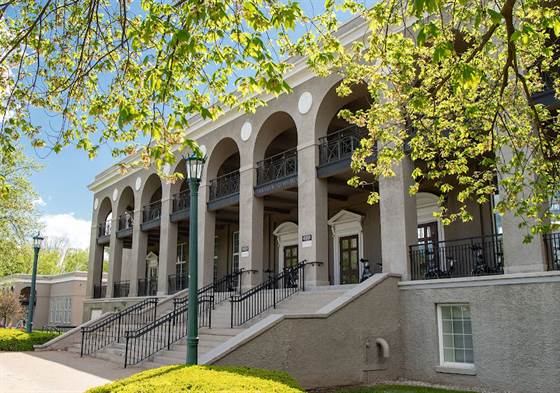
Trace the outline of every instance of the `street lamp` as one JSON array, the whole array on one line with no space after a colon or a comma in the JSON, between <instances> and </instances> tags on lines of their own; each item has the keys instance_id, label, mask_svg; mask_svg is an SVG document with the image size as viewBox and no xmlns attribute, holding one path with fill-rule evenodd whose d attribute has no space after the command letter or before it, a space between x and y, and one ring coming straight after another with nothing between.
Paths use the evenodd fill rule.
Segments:
<instances>
[{"instance_id":1,"label":"street lamp","mask_svg":"<svg viewBox=\"0 0 560 393\"><path fill-rule=\"evenodd\" d=\"M32 333L33 316L35 299L36 285L36 280L38 261L38 257L42 242L44 238L42 238L39 231L36 236L33 237L34 259L32 271L32 278L31 282L30 295L28 307L28 315L26 329L27 333Z\"/></svg>"},{"instance_id":2,"label":"street lamp","mask_svg":"<svg viewBox=\"0 0 560 393\"><path fill-rule=\"evenodd\" d=\"M198 190L206 157L194 153L185 158L186 162L186 177L189 183L190 193L189 226L189 258L188 291L189 295L188 300L188 306L187 347L187 364L195 366L198 362L198 264L198 234L197 230L198 218Z\"/></svg>"}]
</instances>

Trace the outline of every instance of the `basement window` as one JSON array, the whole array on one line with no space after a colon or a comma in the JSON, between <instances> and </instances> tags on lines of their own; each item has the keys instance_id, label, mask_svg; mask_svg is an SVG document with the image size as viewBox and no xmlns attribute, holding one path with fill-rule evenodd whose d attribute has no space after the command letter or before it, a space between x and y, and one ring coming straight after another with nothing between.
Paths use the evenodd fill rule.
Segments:
<instances>
[{"instance_id":1,"label":"basement window","mask_svg":"<svg viewBox=\"0 0 560 393\"><path fill-rule=\"evenodd\" d=\"M472 330L470 306L467 304L441 304L437 306L440 359L440 366L451 368L474 369L473 339Z\"/></svg>"}]
</instances>

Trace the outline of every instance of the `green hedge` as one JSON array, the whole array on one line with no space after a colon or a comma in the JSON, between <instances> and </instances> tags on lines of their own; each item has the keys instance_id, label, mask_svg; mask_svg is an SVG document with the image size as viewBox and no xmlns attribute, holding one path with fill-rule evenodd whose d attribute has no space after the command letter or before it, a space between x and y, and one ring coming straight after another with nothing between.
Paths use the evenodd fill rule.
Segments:
<instances>
[{"instance_id":1,"label":"green hedge","mask_svg":"<svg viewBox=\"0 0 560 393\"><path fill-rule=\"evenodd\" d=\"M33 351L33 346L36 345L42 344L52 339L58 335L58 333L37 331L30 334L18 329L6 328L0 328L0 351Z\"/></svg>"},{"instance_id":2,"label":"green hedge","mask_svg":"<svg viewBox=\"0 0 560 393\"><path fill-rule=\"evenodd\" d=\"M198 366L167 366L138 373L129 377L115 382L90 389L85 393L171 393L187 392L211 393L216 392L249 393L271 392L284 393L299 393L304 392L295 380L286 373L280 372L238 367Z\"/></svg>"}]
</instances>

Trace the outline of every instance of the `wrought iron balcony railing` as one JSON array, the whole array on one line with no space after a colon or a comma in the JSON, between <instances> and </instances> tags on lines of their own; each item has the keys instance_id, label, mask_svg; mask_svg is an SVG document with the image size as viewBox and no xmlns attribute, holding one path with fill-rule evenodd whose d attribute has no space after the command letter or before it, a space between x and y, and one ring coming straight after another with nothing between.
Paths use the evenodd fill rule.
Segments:
<instances>
[{"instance_id":1,"label":"wrought iron balcony railing","mask_svg":"<svg viewBox=\"0 0 560 393\"><path fill-rule=\"evenodd\" d=\"M132 212L127 211L120 216L119 215L118 230L120 231L131 230L133 227L134 220L134 216Z\"/></svg>"},{"instance_id":2,"label":"wrought iron balcony railing","mask_svg":"<svg viewBox=\"0 0 560 393\"><path fill-rule=\"evenodd\" d=\"M503 274L503 244L501 235L493 235L489 236L476 237L447 241L441 241L436 243L418 244L410 246L411 279L416 280L475 276L498 274Z\"/></svg>"},{"instance_id":3,"label":"wrought iron balcony railing","mask_svg":"<svg viewBox=\"0 0 560 393\"><path fill-rule=\"evenodd\" d=\"M111 235L112 226L112 222L112 220L105 221L98 224L98 237L107 237Z\"/></svg>"},{"instance_id":4,"label":"wrought iron balcony railing","mask_svg":"<svg viewBox=\"0 0 560 393\"><path fill-rule=\"evenodd\" d=\"M190 190L187 189L173 195L173 213L177 213L176 212L188 210L190 205Z\"/></svg>"},{"instance_id":5,"label":"wrought iron balcony railing","mask_svg":"<svg viewBox=\"0 0 560 393\"><path fill-rule=\"evenodd\" d=\"M320 165L339 161L345 159L351 158L354 151L361 146L360 142L368 133L367 128L359 127L353 125L319 138L320 152Z\"/></svg>"},{"instance_id":6,"label":"wrought iron balcony railing","mask_svg":"<svg viewBox=\"0 0 560 393\"><path fill-rule=\"evenodd\" d=\"M210 194L209 196L209 200L212 201L239 193L240 187L240 174L238 169L234 171L218 177L210 181L209 190Z\"/></svg>"},{"instance_id":7,"label":"wrought iron balcony railing","mask_svg":"<svg viewBox=\"0 0 560 393\"><path fill-rule=\"evenodd\" d=\"M275 155L258 162L257 165L257 185L261 185L284 179L292 176L297 175L297 149L294 148Z\"/></svg>"},{"instance_id":8,"label":"wrought iron balcony railing","mask_svg":"<svg viewBox=\"0 0 560 393\"><path fill-rule=\"evenodd\" d=\"M550 233L543 236L546 248L547 258L547 264L548 270L560 270L560 233Z\"/></svg>"},{"instance_id":9,"label":"wrought iron balcony railing","mask_svg":"<svg viewBox=\"0 0 560 393\"><path fill-rule=\"evenodd\" d=\"M113 297L117 298L120 297L128 297L130 288L130 283L127 279L126 281L115 282L113 285Z\"/></svg>"},{"instance_id":10,"label":"wrought iron balcony railing","mask_svg":"<svg viewBox=\"0 0 560 393\"><path fill-rule=\"evenodd\" d=\"M144 206L143 211L143 221L144 223L149 222L156 221L160 220L161 216L161 201L156 201Z\"/></svg>"},{"instance_id":11,"label":"wrought iron balcony railing","mask_svg":"<svg viewBox=\"0 0 560 393\"><path fill-rule=\"evenodd\" d=\"M138 296L156 296L157 294L158 285L158 281L157 277L152 277L154 278L142 278L138 279Z\"/></svg>"},{"instance_id":12,"label":"wrought iron balcony railing","mask_svg":"<svg viewBox=\"0 0 560 393\"><path fill-rule=\"evenodd\" d=\"M93 298L97 299L106 297L106 293L107 287L105 284L95 284L93 288Z\"/></svg>"}]
</instances>

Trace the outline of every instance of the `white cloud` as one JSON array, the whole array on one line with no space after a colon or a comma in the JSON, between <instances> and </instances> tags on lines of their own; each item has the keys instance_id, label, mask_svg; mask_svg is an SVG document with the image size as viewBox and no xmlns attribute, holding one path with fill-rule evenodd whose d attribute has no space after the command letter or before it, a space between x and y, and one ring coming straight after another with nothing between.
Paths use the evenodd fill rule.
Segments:
<instances>
[{"instance_id":1,"label":"white cloud","mask_svg":"<svg viewBox=\"0 0 560 393\"><path fill-rule=\"evenodd\" d=\"M47 204L42 197L38 196L40 197L36 198L33 202L33 205L36 207L43 207L47 205Z\"/></svg>"},{"instance_id":2,"label":"white cloud","mask_svg":"<svg viewBox=\"0 0 560 393\"><path fill-rule=\"evenodd\" d=\"M41 219L44 225L43 234L48 242L63 239L67 241L68 247L84 249L89 247L91 231L91 222L89 221L76 218L73 213L66 213L64 214L51 214L42 216Z\"/></svg>"}]
</instances>

